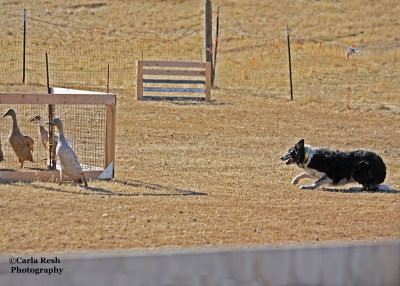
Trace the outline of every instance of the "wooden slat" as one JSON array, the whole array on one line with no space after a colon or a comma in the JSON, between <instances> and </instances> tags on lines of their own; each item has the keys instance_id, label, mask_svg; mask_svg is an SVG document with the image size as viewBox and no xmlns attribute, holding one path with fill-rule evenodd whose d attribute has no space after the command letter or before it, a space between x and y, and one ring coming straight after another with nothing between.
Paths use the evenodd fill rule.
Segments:
<instances>
[{"instance_id":1,"label":"wooden slat","mask_svg":"<svg viewBox=\"0 0 400 286\"><path fill-rule=\"evenodd\" d=\"M69 104L92 105L98 105L102 104L107 105L112 105L116 103L116 98L115 94L0 94L0 104Z\"/></svg>"},{"instance_id":2,"label":"wooden slat","mask_svg":"<svg viewBox=\"0 0 400 286\"><path fill-rule=\"evenodd\" d=\"M162 61L143 61L137 60L137 99L139 100L144 99L143 94L145 92L157 92L204 93L206 101L210 101L211 85L211 64L202 62L184 62ZM143 87L144 83L151 84L199 84L204 85L204 89L196 88L186 88L164 87ZM183 76L200 77L205 79L188 79L188 80L168 78L144 78L145 75L164 76ZM197 70L189 69L178 69L181 68L197 68ZM148 95L146 98L150 98ZM165 69L170 68L172 69Z\"/></svg>"},{"instance_id":3,"label":"wooden slat","mask_svg":"<svg viewBox=\"0 0 400 286\"><path fill-rule=\"evenodd\" d=\"M205 68L205 63L201 62L187 62L163 61L143 61L143 66L148 67L175 67L194 68Z\"/></svg>"},{"instance_id":4,"label":"wooden slat","mask_svg":"<svg viewBox=\"0 0 400 286\"><path fill-rule=\"evenodd\" d=\"M143 75L161 75L180 76L205 76L205 71L184 70L165 70L147 69L143 69Z\"/></svg>"},{"instance_id":5,"label":"wooden slat","mask_svg":"<svg viewBox=\"0 0 400 286\"><path fill-rule=\"evenodd\" d=\"M172 92L191 93L204 93L205 91L204 89L198 88L180 88L154 87L144 87L143 90L145 92Z\"/></svg>"},{"instance_id":6,"label":"wooden slat","mask_svg":"<svg viewBox=\"0 0 400 286\"><path fill-rule=\"evenodd\" d=\"M159 83L176 84L205 84L205 81L203 80L181 80L163 79L143 79L143 83Z\"/></svg>"},{"instance_id":7,"label":"wooden slat","mask_svg":"<svg viewBox=\"0 0 400 286\"><path fill-rule=\"evenodd\" d=\"M209 62L206 63L205 79L206 83L205 90L205 99L206 101L210 101L211 99L211 63Z\"/></svg>"},{"instance_id":8,"label":"wooden slat","mask_svg":"<svg viewBox=\"0 0 400 286\"><path fill-rule=\"evenodd\" d=\"M160 101L205 101L205 100L204 96L200 97L191 97L185 96L181 97L177 96L145 96L144 95L143 100Z\"/></svg>"}]
</instances>

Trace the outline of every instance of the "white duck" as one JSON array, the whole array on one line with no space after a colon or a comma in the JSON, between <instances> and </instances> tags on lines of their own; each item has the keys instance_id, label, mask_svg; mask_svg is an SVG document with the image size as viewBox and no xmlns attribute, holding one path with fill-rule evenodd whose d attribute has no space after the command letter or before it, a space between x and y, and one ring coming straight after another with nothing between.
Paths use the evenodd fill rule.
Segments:
<instances>
[{"instance_id":1,"label":"white duck","mask_svg":"<svg viewBox=\"0 0 400 286\"><path fill-rule=\"evenodd\" d=\"M27 120L27 122L39 122L39 136L42 142L42 145L47 149L49 146L49 139L48 132L45 127L45 123L44 120L39 114L36 114ZM55 142L59 141L57 139L58 136L55 136Z\"/></svg>"},{"instance_id":2,"label":"white duck","mask_svg":"<svg viewBox=\"0 0 400 286\"><path fill-rule=\"evenodd\" d=\"M84 183L85 187L88 186L85 178L83 172L83 170L74 151L68 144L63 132L63 128L62 121L58 118L54 118L49 124L53 125L58 127L59 133L59 141L56 150L56 154L59 159L61 167L60 170L60 177L59 186L62 182L65 174L72 180L75 181L80 181Z\"/></svg>"},{"instance_id":3,"label":"white duck","mask_svg":"<svg viewBox=\"0 0 400 286\"><path fill-rule=\"evenodd\" d=\"M43 118L38 114L34 114L32 117L27 120L27 122L39 122L39 126L38 130L39 132L39 136L42 142L42 144L46 150L49 150L49 144L50 146L48 132L45 127L45 123ZM55 153L58 140L58 135L56 132L54 135L54 145L52 149L53 159L54 163L56 159ZM48 158L44 158L45 161Z\"/></svg>"}]
</instances>

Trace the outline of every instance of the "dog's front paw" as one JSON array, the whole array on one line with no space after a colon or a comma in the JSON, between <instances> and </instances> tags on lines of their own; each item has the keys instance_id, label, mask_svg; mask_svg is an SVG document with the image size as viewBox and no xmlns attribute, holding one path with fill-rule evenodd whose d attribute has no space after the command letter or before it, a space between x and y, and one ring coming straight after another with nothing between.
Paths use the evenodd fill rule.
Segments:
<instances>
[{"instance_id":1,"label":"dog's front paw","mask_svg":"<svg viewBox=\"0 0 400 286\"><path fill-rule=\"evenodd\" d=\"M297 176L295 177L294 177L292 181L292 185L297 185L298 181L299 182L301 178L301 176Z\"/></svg>"},{"instance_id":2,"label":"dog's front paw","mask_svg":"<svg viewBox=\"0 0 400 286\"><path fill-rule=\"evenodd\" d=\"M313 185L308 185L306 186L300 186L300 189L307 190L313 190L317 187Z\"/></svg>"}]
</instances>

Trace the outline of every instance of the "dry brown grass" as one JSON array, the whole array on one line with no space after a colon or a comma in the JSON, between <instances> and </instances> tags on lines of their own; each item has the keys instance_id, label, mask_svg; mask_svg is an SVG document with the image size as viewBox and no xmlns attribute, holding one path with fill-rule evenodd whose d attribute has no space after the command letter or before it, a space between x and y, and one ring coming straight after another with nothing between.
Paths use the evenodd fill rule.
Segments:
<instances>
[{"instance_id":1,"label":"dry brown grass","mask_svg":"<svg viewBox=\"0 0 400 286\"><path fill-rule=\"evenodd\" d=\"M219 87L212 92L213 103L135 102L131 90L118 90L116 177L111 182L89 181L90 189L79 189L72 185L59 186L54 183L31 182L0 185L0 253L61 252L92 250L168 247L185 247L296 243L396 239L400 238L400 192L357 193L342 189L304 191L290 184L291 179L302 170L281 163L279 157L301 137L312 145L344 150L359 149L373 150L382 156L387 166L387 183L398 190L400 178L398 139L398 102L389 107L378 102L368 110L357 108L347 110L341 105L320 103L315 101L293 102L273 97L267 89L263 92L251 92ZM350 42L364 39L372 42L394 37L394 32L382 26L399 26L394 18L398 6L389 1L363 6L362 1L343 1L340 6L332 2L284 1L255 5L260 1L251 1L246 5L229 1L220 4L231 21L233 29L241 21L252 31L268 34L287 24L295 26L305 34L333 37L342 36ZM203 1L150 1L139 12L160 15L179 6L184 13L186 7L193 13L201 13ZM142 7L137 3L113 2L97 8L97 16L102 15L104 23L125 16ZM38 4L49 9L68 9L62 1L43 1ZM82 21L95 21L90 9L81 7L73 13L82 17ZM156 29L158 24L150 20L144 24L149 30ZM232 39L228 44L241 46L241 39ZM288 15L282 13L289 6L293 6ZM362 31L352 38L345 35Z\"/></svg>"},{"instance_id":2,"label":"dry brown grass","mask_svg":"<svg viewBox=\"0 0 400 286\"><path fill-rule=\"evenodd\" d=\"M182 247L229 245L296 243L359 240L376 240L400 237L399 193L362 193L317 190L303 191L290 184L292 177L300 172L298 168L285 166L278 158L299 138L304 137L309 144L349 150L359 148L371 149L382 155L388 167L387 183L398 189L399 171L397 160L399 153L393 132L397 117L378 117L372 112L349 111L317 104L299 104L223 90L213 92L214 101L210 104L200 103L183 105L164 102L131 102L131 106L121 103L118 108L118 126L116 178L110 182L89 182L89 190L81 190L72 185L58 186L54 183L21 183L1 186L0 213L2 218L0 248L1 253L49 251L67 251L127 248Z\"/></svg>"}]
</instances>

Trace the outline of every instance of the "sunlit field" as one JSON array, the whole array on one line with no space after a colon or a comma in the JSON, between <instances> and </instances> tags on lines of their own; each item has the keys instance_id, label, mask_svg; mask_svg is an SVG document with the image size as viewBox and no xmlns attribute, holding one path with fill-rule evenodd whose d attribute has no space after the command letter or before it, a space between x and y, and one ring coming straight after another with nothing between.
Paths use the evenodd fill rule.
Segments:
<instances>
[{"instance_id":1,"label":"sunlit field","mask_svg":"<svg viewBox=\"0 0 400 286\"><path fill-rule=\"evenodd\" d=\"M213 1L213 20L215 25L217 7L220 6L220 38L216 70L216 79L210 102L136 101L136 59L155 59L204 61L203 1L75 1L5 1L2 5L5 15L0 47L3 54L13 54L0 63L2 93L46 93L44 54L49 52L51 84L74 88L105 91L107 80L107 65L110 65L110 92L117 94L117 116L115 178L110 181L90 181L87 189L68 183L58 186L56 182L20 182L0 184L0 253L65 252L114 249L176 248L294 243L298 244L352 241L380 241L400 237L400 212L399 117L399 69L397 47L400 6L393 0L366 4L360 1ZM304 191L289 182L302 171L293 165L287 166L279 158L302 137L310 145L342 150L366 149L379 153L387 167L386 184L395 189L388 192L355 192L347 186ZM21 57L24 7L28 10L29 57L26 84L22 83ZM286 35L286 24L292 32L294 100L290 100ZM346 59L346 49L354 44L361 52ZM1 132L0 137L3 146L8 144L8 132ZM36 148L42 148L35 130L31 135L37 143ZM0 119L3 125L12 128L8 119ZM19 121L22 129L27 124L22 117ZM34 151L35 161L40 159Z\"/></svg>"}]
</instances>

